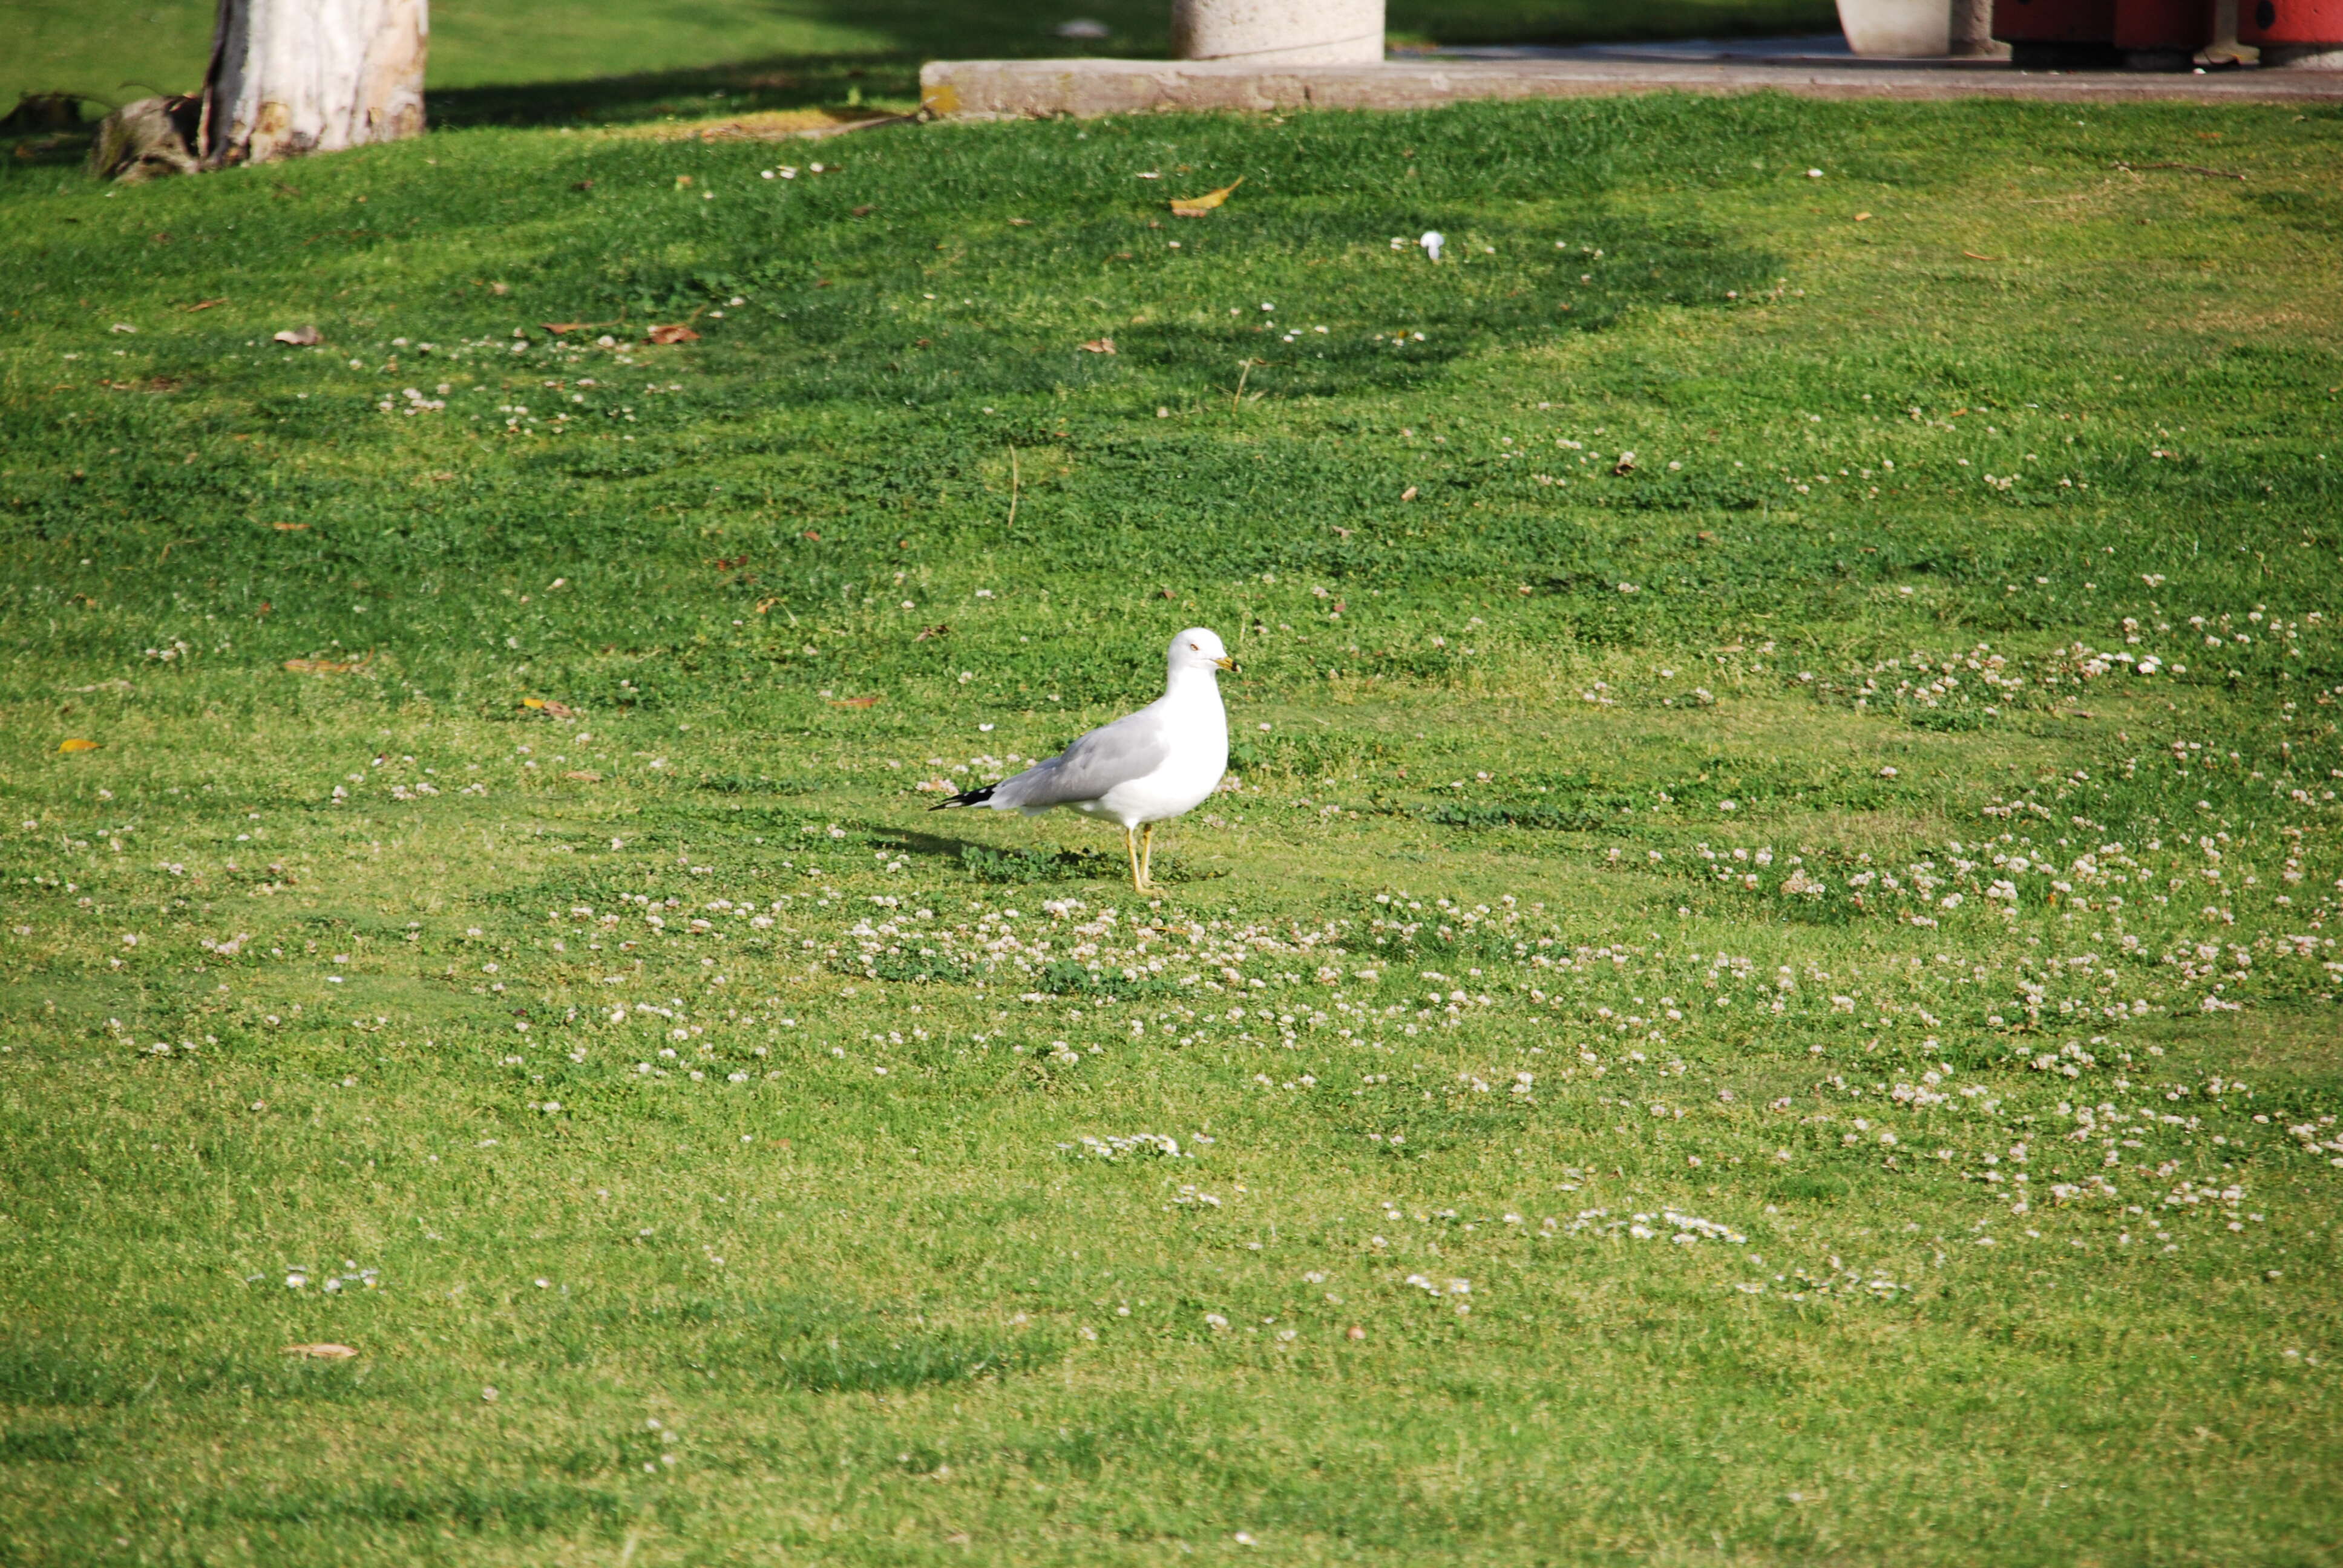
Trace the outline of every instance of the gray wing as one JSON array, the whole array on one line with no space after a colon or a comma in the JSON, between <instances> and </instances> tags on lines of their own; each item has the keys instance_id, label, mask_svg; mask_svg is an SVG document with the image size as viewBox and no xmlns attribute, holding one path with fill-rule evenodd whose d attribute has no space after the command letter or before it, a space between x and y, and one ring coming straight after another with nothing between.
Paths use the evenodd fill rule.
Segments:
<instances>
[{"instance_id":1,"label":"gray wing","mask_svg":"<svg viewBox=\"0 0 2343 1568\"><path fill-rule=\"evenodd\" d=\"M988 803L999 808L1036 809L1097 799L1116 785L1153 773L1166 759L1172 748L1167 728L1151 706L1083 735L1062 752L995 786Z\"/></svg>"}]
</instances>

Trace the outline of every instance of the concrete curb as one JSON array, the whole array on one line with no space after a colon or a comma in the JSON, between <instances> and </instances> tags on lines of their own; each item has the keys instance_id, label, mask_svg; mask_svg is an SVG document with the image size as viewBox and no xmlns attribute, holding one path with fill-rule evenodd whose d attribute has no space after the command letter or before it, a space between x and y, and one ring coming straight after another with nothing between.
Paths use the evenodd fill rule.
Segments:
<instances>
[{"instance_id":1,"label":"concrete curb","mask_svg":"<svg viewBox=\"0 0 2343 1568\"><path fill-rule=\"evenodd\" d=\"M930 62L921 72L922 105L938 116L968 119L1101 116L1161 111L1288 111L1304 109L1418 109L1467 100L1520 100L1672 91L1718 95L1775 91L1805 97L1939 100L1980 97L2046 102L2343 103L2343 73L2254 70L2197 75L2020 72L1999 61L1864 62L1853 64L1564 60L1503 61L1393 59L1377 65L1266 66L1212 62L1091 59Z\"/></svg>"}]
</instances>

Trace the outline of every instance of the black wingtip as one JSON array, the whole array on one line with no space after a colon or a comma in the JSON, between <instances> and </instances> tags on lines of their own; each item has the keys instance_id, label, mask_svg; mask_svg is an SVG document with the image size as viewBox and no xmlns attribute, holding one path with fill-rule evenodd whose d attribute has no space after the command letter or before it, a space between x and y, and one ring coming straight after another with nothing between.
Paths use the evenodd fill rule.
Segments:
<instances>
[{"instance_id":1,"label":"black wingtip","mask_svg":"<svg viewBox=\"0 0 2343 1568\"><path fill-rule=\"evenodd\" d=\"M994 792L994 787L988 786L981 789L955 795L930 808L930 811L956 808L980 805L990 799Z\"/></svg>"}]
</instances>

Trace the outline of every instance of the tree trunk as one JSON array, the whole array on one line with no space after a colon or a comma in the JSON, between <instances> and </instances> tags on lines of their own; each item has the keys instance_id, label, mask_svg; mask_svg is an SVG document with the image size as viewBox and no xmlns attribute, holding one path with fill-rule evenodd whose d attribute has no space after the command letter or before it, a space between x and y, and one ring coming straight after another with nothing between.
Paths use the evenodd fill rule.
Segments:
<instances>
[{"instance_id":1,"label":"tree trunk","mask_svg":"<svg viewBox=\"0 0 2343 1568\"><path fill-rule=\"evenodd\" d=\"M220 0L212 56L205 90L201 156L209 166L266 162L419 135L424 127L424 80L427 45L427 0Z\"/></svg>"}]
</instances>

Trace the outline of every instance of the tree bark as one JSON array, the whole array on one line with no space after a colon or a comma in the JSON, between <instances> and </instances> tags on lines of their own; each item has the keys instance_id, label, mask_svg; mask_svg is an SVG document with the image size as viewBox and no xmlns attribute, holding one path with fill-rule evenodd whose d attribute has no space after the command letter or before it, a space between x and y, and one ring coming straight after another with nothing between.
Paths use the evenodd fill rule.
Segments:
<instances>
[{"instance_id":1,"label":"tree bark","mask_svg":"<svg viewBox=\"0 0 2343 1568\"><path fill-rule=\"evenodd\" d=\"M220 0L212 56L206 85L200 153L207 166L273 161L419 135L424 128L424 81L427 45L427 0Z\"/></svg>"}]
</instances>

